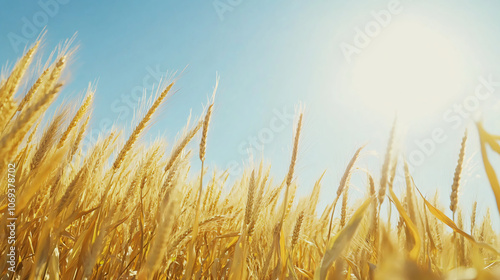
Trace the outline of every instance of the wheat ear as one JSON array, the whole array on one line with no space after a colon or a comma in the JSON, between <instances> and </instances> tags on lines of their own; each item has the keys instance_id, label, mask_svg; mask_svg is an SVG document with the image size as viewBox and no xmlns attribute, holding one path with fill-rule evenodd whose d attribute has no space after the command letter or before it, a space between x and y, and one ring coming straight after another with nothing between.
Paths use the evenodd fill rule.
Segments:
<instances>
[{"instance_id":1,"label":"wheat ear","mask_svg":"<svg viewBox=\"0 0 500 280\"><path fill-rule=\"evenodd\" d=\"M304 216L304 211L301 211L297 219L293 232L291 244L292 251L293 249L297 243L299 237L300 231Z\"/></svg>"},{"instance_id":2,"label":"wheat ear","mask_svg":"<svg viewBox=\"0 0 500 280\"><path fill-rule=\"evenodd\" d=\"M471 220L471 235L474 236L474 232L476 221L477 204L477 201L474 201L472 209Z\"/></svg>"},{"instance_id":3,"label":"wheat ear","mask_svg":"<svg viewBox=\"0 0 500 280\"><path fill-rule=\"evenodd\" d=\"M297 158L298 148L300 135L302 126L303 115L304 114L300 113L295 133L294 143L293 148L291 160L285 183L286 187L285 192L282 215L280 225L282 224L286 214L289 196L289 189L293 178L295 166Z\"/></svg>"},{"instance_id":4,"label":"wheat ear","mask_svg":"<svg viewBox=\"0 0 500 280\"><path fill-rule=\"evenodd\" d=\"M253 207L254 203L254 197L256 185L255 178L255 172L256 171L252 170L248 190L246 208L244 220L246 226L247 225L249 224L251 220Z\"/></svg>"},{"instance_id":5,"label":"wheat ear","mask_svg":"<svg viewBox=\"0 0 500 280\"><path fill-rule=\"evenodd\" d=\"M385 197L386 189L390 179L389 177L390 175L392 154L394 142L396 125L396 119L395 119L391 130L390 135L382 168L382 172L380 182L379 194L378 198L379 202L379 207L383 202Z\"/></svg>"},{"instance_id":6,"label":"wheat ear","mask_svg":"<svg viewBox=\"0 0 500 280\"><path fill-rule=\"evenodd\" d=\"M27 104L33 99L34 95L40 87L47 76L50 72L50 67L49 67L45 69L32 86L28 92L23 98L20 103L17 109L17 111L22 111Z\"/></svg>"},{"instance_id":7,"label":"wheat ear","mask_svg":"<svg viewBox=\"0 0 500 280\"><path fill-rule=\"evenodd\" d=\"M356 162L359 157L361 151L365 146L364 144L362 147L358 148L358 149L353 156L350 161L342 177L338 187L337 190L336 196L334 201L329 224L328 237L328 239L330 239L333 226L333 220L334 214L338 200L344 191L351 175L352 170Z\"/></svg>"},{"instance_id":8,"label":"wheat ear","mask_svg":"<svg viewBox=\"0 0 500 280\"><path fill-rule=\"evenodd\" d=\"M115 160L113 165L113 169L116 170L119 168L126 156L140 135L142 131L146 128L154 113L156 111L171 89L174 83L170 83L163 91L150 108L139 124L138 124Z\"/></svg>"},{"instance_id":9,"label":"wheat ear","mask_svg":"<svg viewBox=\"0 0 500 280\"><path fill-rule=\"evenodd\" d=\"M457 164L454 175L452 187L452 191L450 197L450 210L451 210L453 214L453 218L454 218L458 203L458 195L460 183L464 160L465 155L465 151L467 136L467 132L466 130L462 139L461 146L461 147Z\"/></svg>"},{"instance_id":10,"label":"wheat ear","mask_svg":"<svg viewBox=\"0 0 500 280\"><path fill-rule=\"evenodd\" d=\"M202 126L202 121L198 122L196 126L188 132L180 143L176 146L172 152L168 162L164 170L165 172L169 171L171 167L172 167L176 160L181 154L181 153L190 141L191 141Z\"/></svg>"},{"instance_id":11,"label":"wheat ear","mask_svg":"<svg viewBox=\"0 0 500 280\"><path fill-rule=\"evenodd\" d=\"M347 216L347 206L348 198L349 186L348 181L345 188L345 189L343 193L342 201L341 216L340 224L340 228L344 228L345 224L346 226Z\"/></svg>"},{"instance_id":12,"label":"wheat ear","mask_svg":"<svg viewBox=\"0 0 500 280\"><path fill-rule=\"evenodd\" d=\"M23 78L26 71L31 63L33 57L39 47L40 41L37 41L33 47L29 49L23 57L19 61L16 65L5 84L0 88L0 98L5 99L9 99L13 97L18 88L20 83Z\"/></svg>"}]
</instances>

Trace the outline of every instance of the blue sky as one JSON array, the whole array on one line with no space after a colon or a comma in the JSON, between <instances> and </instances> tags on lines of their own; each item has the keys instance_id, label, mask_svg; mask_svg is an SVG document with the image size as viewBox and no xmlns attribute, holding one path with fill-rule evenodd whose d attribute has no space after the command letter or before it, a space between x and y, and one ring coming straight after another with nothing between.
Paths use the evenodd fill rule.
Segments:
<instances>
[{"instance_id":1,"label":"blue sky","mask_svg":"<svg viewBox=\"0 0 500 280\"><path fill-rule=\"evenodd\" d=\"M500 57L497 51L500 40L500 20L496 12L500 8L496 1L400 1L395 4L389 1L249 1L242 0L195 1L4 1L0 14L0 63L11 65L22 53L25 42L32 43L45 25L47 32L44 42L46 54L61 41L77 34L76 39L79 49L71 66L70 84L63 91L64 99L79 96L89 83L98 81L92 127L98 131L102 120L106 119L130 129L133 108L127 104L128 98L157 82L157 72L182 72L175 87L177 91L170 99L143 141L162 134L172 143L178 131L183 127L191 109L194 116L199 116L214 86L217 72L221 77L208 144L207 161L221 169L242 167L249 165L245 151L252 147L262 146L264 150L254 149L254 157L258 159L263 155L267 162L272 162L272 173L278 181L285 175L291 151L293 120L290 115L299 104L305 105L305 120L297 171L300 195L309 194L315 180L326 169L323 187L323 203L332 200L339 180L352 155L359 146L368 143L359 165L367 168L378 178L389 131L396 109L383 106L385 95L371 97L383 103L374 104L352 87L358 60L378 57L377 52L385 42L395 42L390 33L408 22L416 23L446 39L448 46L442 53L430 53L438 58L450 50L459 54L461 79L450 79L460 90L445 100L436 95L427 96L413 106L399 109L399 117L411 108L422 113L416 117L400 121L398 148L406 155L420 155L430 151L413 171L418 186L429 196L439 189L443 205L448 205L449 192L463 131L469 124L468 166L461 194L466 216L473 201L480 200L480 210L496 207L481 165L476 133L468 116L458 118L453 106L463 104L481 82L478 77L500 82ZM391 19L349 63L340 46L343 42L353 46L357 31L375 20L373 14L397 4L401 12L391 14ZM482 110L488 129L499 132L498 88L491 96L481 100L471 115L475 116ZM353 180L353 197L360 197L365 190L365 175L358 171ZM439 143L430 139L437 128L446 140ZM26 25L32 25L35 37L28 33ZM384 71L384 61L379 65L371 65ZM425 106L440 103L439 107Z\"/></svg>"}]
</instances>

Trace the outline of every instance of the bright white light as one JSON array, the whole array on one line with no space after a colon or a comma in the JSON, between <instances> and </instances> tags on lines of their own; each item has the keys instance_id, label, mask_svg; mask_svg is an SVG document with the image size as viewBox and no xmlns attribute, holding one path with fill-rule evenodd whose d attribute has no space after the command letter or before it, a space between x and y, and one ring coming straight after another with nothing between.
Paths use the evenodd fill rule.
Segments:
<instances>
[{"instance_id":1,"label":"bright white light","mask_svg":"<svg viewBox=\"0 0 500 280\"><path fill-rule=\"evenodd\" d=\"M396 111L399 118L413 120L441 110L463 89L465 73L461 54L456 46L444 35L427 26L414 22L393 22L377 37L373 38L372 43L360 53L355 62L352 83L352 87L365 106L386 116L393 116Z\"/></svg>"}]
</instances>

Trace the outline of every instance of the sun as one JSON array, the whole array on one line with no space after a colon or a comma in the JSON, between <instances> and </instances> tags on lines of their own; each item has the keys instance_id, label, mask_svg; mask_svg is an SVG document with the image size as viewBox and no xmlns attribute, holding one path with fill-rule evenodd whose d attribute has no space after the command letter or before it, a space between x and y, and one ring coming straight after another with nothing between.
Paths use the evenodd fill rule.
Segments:
<instances>
[{"instance_id":1,"label":"sun","mask_svg":"<svg viewBox=\"0 0 500 280\"><path fill-rule=\"evenodd\" d=\"M408 21L404 22L394 22L383 30L379 36L373 39L371 44L359 54L353 66L352 89L367 109L388 116L393 116L397 112L398 118L413 120L444 110L456 95L463 91L465 74L463 56L458 47L444 34L431 27L415 21Z\"/></svg>"}]
</instances>

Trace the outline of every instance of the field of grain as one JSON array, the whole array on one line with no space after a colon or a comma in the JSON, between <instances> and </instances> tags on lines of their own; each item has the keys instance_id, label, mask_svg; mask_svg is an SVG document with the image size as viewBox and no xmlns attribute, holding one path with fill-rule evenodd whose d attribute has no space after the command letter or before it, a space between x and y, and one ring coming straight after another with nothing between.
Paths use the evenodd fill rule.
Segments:
<instances>
[{"instance_id":1,"label":"field of grain","mask_svg":"<svg viewBox=\"0 0 500 280\"><path fill-rule=\"evenodd\" d=\"M272 178L269 166L257 165L249 169L232 185L227 184L227 172L207 174L205 164L206 140L210 135L210 124L215 98L210 101L202 117L189 121L175 144L169 146L160 140L147 145L139 141L158 110L171 93L173 82L159 92L129 136L117 129L101 137L89 149L81 149L91 117L94 90L90 87L80 103L69 103L51 110L51 104L64 93L64 74L73 49L63 46L43 63L36 42L0 80L0 172L1 176L0 209L1 216L0 275L2 279L457 279L500 279L498 234L492 230L490 211L483 217L476 217L476 203L471 217L463 216L458 196L467 137L479 137L484 166L495 198L500 202L500 185L488 158L500 152L500 136L491 135L478 123L477 131L464 134L461 148L453 157L457 162L455 174L450 174L450 208L454 216L446 217L443 205L437 205L437 197L424 197L414 183L406 162L397 162L398 155L394 148L395 124L390 134L384 161L380 169L367 171L366 196L362 202L348 203L350 177L364 146L355 151L336 190L323 192L335 194L326 209L317 209L322 182L320 177L308 197L296 197L297 188L295 169L304 115L300 111L297 116L288 173L285 178ZM406 186L396 186L406 191L397 195L392 191L397 164L405 170ZM390 206L399 222L390 224L390 218L379 214ZM11 233L8 224L15 219L15 244L7 242ZM195 176L189 167L201 163L202 173ZM199 149L188 150L189 143L199 145ZM32 80L26 91L20 92L24 84ZM15 253L14 262L10 257L13 245ZM494 209L491 214L497 220Z\"/></svg>"}]
</instances>

